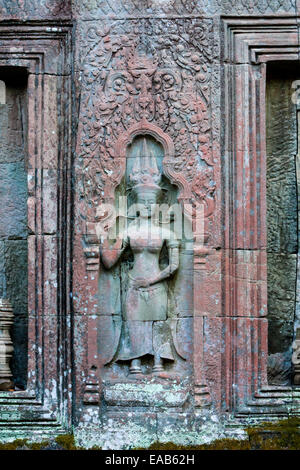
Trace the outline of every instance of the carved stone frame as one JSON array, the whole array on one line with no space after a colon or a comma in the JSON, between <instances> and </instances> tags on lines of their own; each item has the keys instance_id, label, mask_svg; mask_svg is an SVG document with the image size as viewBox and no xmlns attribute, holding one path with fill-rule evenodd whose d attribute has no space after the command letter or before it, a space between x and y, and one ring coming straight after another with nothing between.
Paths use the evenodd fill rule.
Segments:
<instances>
[{"instance_id":1,"label":"carved stone frame","mask_svg":"<svg viewBox=\"0 0 300 470\"><path fill-rule=\"evenodd\" d=\"M28 244L28 378L26 391L0 392L0 436L13 440L19 437L26 437L26 429L30 428L32 436L45 436L62 432L70 425L71 413L71 332L70 304L68 295L70 279L69 267L70 239L71 137L70 133L71 113L71 95L70 91L71 73L68 63L72 25L68 22L48 22L44 25L38 23L0 22L0 66L26 67L28 74L28 224L29 229Z\"/></svg>"},{"instance_id":2,"label":"carved stone frame","mask_svg":"<svg viewBox=\"0 0 300 470\"><path fill-rule=\"evenodd\" d=\"M273 414L284 415L299 413L300 388L273 386L267 386L267 340L268 336L267 305L266 214L266 156L265 133L265 101L266 67L267 62L277 60L299 60L299 24L296 16L281 18L223 18L223 81L224 85L223 100L225 131L223 146L223 200L225 209L224 218L225 222L223 268L225 273L223 284L224 307L226 314L224 321L224 337L225 351L223 356L225 375L223 386L223 408L240 418L250 414L265 419ZM250 185L250 172L253 179Z\"/></svg>"},{"instance_id":3,"label":"carved stone frame","mask_svg":"<svg viewBox=\"0 0 300 470\"><path fill-rule=\"evenodd\" d=\"M171 138L157 126L143 119L129 128L125 133L120 136L115 145L115 152L117 163L118 175L114 175L113 183L108 179L104 188L104 202L113 203L115 190L125 173L126 167L126 148L137 135L151 135L162 144L165 152L163 162L163 169L170 182L179 188L179 200L183 206L186 217L193 223L192 215L186 209L185 203L189 204L191 199L191 190L188 182L181 173L176 173L173 168L173 161L175 153L174 144ZM201 286L207 255L213 251L206 248L195 239L193 247L194 255L194 305L193 328L193 359L194 377L193 392L195 409L210 404L210 396L205 379L204 368L204 329L201 303L198 293ZM84 393L84 404L100 404L101 379L99 375L98 360L100 364L102 359L98 357L97 334L97 316L90 314L88 318L87 332L88 332L87 352L89 376L87 378ZM99 241L96 235L89 235L96 233L94 224L86 222L86 246L84 250L86 261L86 268L93 300L93 305L89 305L89 311L96 313L99 276ZM213 203L209 203L206 208L208 217L213 209Z\"/></svg>"}]
</instances>

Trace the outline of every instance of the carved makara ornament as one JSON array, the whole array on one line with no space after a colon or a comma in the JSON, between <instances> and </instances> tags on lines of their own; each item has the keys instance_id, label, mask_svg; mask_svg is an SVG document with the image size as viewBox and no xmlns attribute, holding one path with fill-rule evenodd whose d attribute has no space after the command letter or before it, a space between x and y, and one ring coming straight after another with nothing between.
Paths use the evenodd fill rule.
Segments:
<instances>
[{"instance_id":1,"label":"carved makara ornament","mask_svg":"<svg viewBox=\"0 0 300 470\"><path fill-rule=\"evenodd\" d=\"M13 351L13 345L10 334L10 330L13 324L14 315L13 314L13 310L11 304L8 300L1 298L0 301L0 390L5 391L14 388L14 385L12 379L12 373L10 367L10 361L12 357Z\"/></svg>"},{"instance_id":2,"label":"carved makara ornament","mask_svg":"<svg viewBox=\"0 0 300 470\"><path fill-rule=\"evenodd\" d=\"M296 385L300 385L300 327L299 327L296 332L296 338L294 342L293 343L293 350L292 361L294 369L294 384Z\"/></svg>"},{"instance_id":3,"label":"carved makara ornament","mask_svg":"<svg viewBox=\"0 0 300 470\"><path fill-rule=\"evenodd\" d=\"M129 180L133 184L132 189L141 208L140 215L133 221L112 246L107 239L101 247L101 255L104 266L108 269L112 268L127 247L131 248L133 255L133 267L128 273L128 287L123 304L123 316L121 340L114 356L114 362L130 362L129 373L140 376L142 372L141 365L141 359L146 356L152 356L154 362L152 370L152 374L164 374L165 361L174 362L176 346L172 335L174 319L169 318L167 281L177 270L179 266L179 243L173 231L169 228L163 227L152 216L151 210L162 190L159 184L161 177L155 157L149 149L145 138L133 166ZM162 270L159 265L159 258L164 243L168 250L168 266Z\"/></svg>"}]
</instances>

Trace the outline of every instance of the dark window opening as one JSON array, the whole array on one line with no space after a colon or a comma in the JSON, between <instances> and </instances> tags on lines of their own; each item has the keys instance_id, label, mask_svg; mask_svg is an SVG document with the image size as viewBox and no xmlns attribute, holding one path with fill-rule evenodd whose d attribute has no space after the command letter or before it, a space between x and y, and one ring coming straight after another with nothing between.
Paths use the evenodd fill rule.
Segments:
<instances>
[{"instance_id":1,"label":"dark window opening","mask_svg":"<svg viewBox=\"0 0 300 470\"><path fill-rule=\"evenodd\" d=\"M25 69L20 67L0 67L0 74L0 201L0 296L9 299L12 305L14 314L14 324L11 332L14 348L14 352L11 364L13 379L16 388L25 389L27 378L28 337L27 262L27 240L28 236L27 217L27 127L28 120L27 109L27 73Z\"/></svg>"}]
</instances>

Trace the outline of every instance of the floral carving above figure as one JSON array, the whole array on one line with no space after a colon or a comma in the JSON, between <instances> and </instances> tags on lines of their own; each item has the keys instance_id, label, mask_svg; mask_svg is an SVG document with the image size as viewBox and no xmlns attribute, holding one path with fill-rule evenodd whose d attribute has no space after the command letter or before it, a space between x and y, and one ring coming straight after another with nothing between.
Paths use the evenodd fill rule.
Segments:
<instances>
[{"instance_id":1,"label":"floral carving above figure","mask_svg":"<svg viewBox=\"0 0 300 470\"><path fill-rule=\"evenodd\" d=\"M213 199L214 190L213 165L211 143L211 120L209 80L211 73L212 49L212 24L210 20L193 20L189 19L172 21L146 19L139 21L107 23L100 31L93 25L85 32L86 40L85 54L82 58L82 76L84 93L81 98L80 134L82 138L78 153L84 163L81 182L81 194L88 199L89 206L96 206L103 198L104 182L108 179L118 179L118 155L113 154L117 138L138 122L152 123L168 134L174 142L175 154L168 163L172 168L173 173L177 173L196 188L196 174L202 187L192 191L192 196L199 202L203 202L206 197Z\"/></svg>"}]
</instances>

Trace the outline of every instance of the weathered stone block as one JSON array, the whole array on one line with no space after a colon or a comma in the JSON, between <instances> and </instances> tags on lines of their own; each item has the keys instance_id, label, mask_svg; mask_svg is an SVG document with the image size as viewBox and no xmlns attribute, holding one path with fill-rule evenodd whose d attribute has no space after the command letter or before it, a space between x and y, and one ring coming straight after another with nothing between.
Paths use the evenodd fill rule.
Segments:
<instances>
[{"instance_id":1,"label":"weathered stone block","mask_svg":"<svg viewBox=\"0 0 300 470\"><path fill-rule=\"evenodd\" d=\"M4 163L0 164L0 196L1 200L0 215L0 238L25 238L27 234L26 197L27 199L27 180L23 161L18 163Z\"/></svg>"},{"instance_id":2,"label":"weathered stone block","mask_svg":"<svg viewBox=\"0 0 300 470\"><path fill-rule=\"evenodd\" d=\"M12 329L12 337L14 348L14 352L11 365L14 381L16 387L22 389L26 389L27 379L27 368L28 346L28 323L27 312L21 313L20 312L14 317L14 321Z\"/></svg>"},{"instance_id":3,"label":"weathered stone block","mask_svg":"<svg viewBox=\"0 0 300 470\"><path fill-rule=\"evenodd\" d=\"M161 380L154 378L150 380L146 378L138 383L118 382L114 384L104 384L104 399L108 406L136 406L161 408L170 407L182 407L188 398L189 390L187 385L185 386L181 385L178 381Z\"/></svg>"},{"instance_id":4,"label":"weathered stone block","mask_svg":"<svg viewBox=\"0 0 300 470\"><path fill-rule=\"evenodd\" d=\"M5 240L4 245L5 273L6 285L6 294L12 304L15 315L22 314L27 311L27 292L28 288L27 265L28 251L27 240Z\"/></svg>"},{"instance_id":5,"label":"weathered stone block","mask_svg":"<svg viewBox=\"0 0 300 470\"><path fill-rule=\"evenodd\" d=\"M9 21L0 24L0 64L29 70L27 90L7 95L10 101L0 109L0 186L0 290L10 295L15 307L13 371L18 385L25 385L28 356L28 391L1 396L0 437L10 438L30 427L33 435L61 432L63 427L75 423L76 444L115 449L145 447L158 440L186 445L201 444L231 434L242 435L241 426L253 417L265 420L279 413L297 413L299 392L273 382L268 386L266 374L268 333L273 370L287 361L292 337L296 259L298 248L294 162L296 129L290 92L291 80L267 86L267 111L265 105L265 72L269 62L298 60L299 56L299 2L292 0L218 0L76 1L0 1L0 17ZM110 267L120 247L107 255L105 271L102 252L92 230L99 221L109 228L109 214L100 210L106 202L117 205L115 195L131 193L129 180L137 159L136 144L145 139L153 151L163 180L149 183L159 183L165 199L191 206L184 209L186 218L191 219L204 206L204 227L194 224L193 243L182 242L173 252L160 255L153 239L128 237L127 253L116 268ZM147 286L131 285L131 300L124 308L134 257L142 259L133 281ZM142 184L157 175L155 166L144 165L135 165ZM128 327L126 314L135 314L140 325ZM162 281L159 276L171 260L172 267ZM117 360L122 345L131 355ZM267 112L267 157L265 153L265 116ZM29 178L23 181L21 166ZM266 221L266 176L268 210ZM267 287L269 294L269 313L267 309ZM26 200L28 212L28 230L26 220Z\"/></svg>"}]
</instances>

